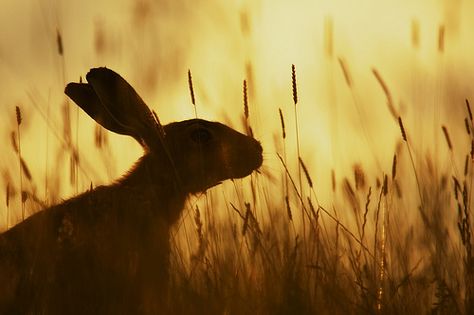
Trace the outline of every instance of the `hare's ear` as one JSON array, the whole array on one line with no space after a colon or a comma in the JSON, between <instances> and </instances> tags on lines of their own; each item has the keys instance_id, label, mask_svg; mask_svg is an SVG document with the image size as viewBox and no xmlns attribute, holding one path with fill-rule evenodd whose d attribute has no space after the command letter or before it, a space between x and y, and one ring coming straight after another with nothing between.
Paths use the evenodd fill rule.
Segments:
<instances>
[{"instance_id":1,"label":"hare's ear","mask_svg":"<svg viewBox=\"0 0 474 315\"><path fill-rule=\"evenodd\" d=\"M110 113L102 104L96 93L90 85L86 83L70 83L66 86L65 93L67 95L93 119L105 128L118 134L131 135L131 130L122 124L110 114Z\"/></svg>"},{"instance_id":2,"label":"hare's ear","mask_svg":"<svg viewBox=\"0 0 474 315\"><path fill-rule=\"evenodd\" d=\"M105 68L96 68L90 70L86 77L89 84L71 83L66 87L65 93L69 96L90 116L105 128L117 133L132 136L143 145L150 147L154 146L160 142L157 138L160 130L150 110L131 85L123 79L120 75L109 69Z\"/></svg>"}]
</instances>

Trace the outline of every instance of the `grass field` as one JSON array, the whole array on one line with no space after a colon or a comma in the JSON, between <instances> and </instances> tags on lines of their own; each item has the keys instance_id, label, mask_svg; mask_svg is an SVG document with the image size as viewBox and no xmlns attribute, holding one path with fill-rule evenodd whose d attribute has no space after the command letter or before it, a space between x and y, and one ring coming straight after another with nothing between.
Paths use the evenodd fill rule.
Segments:
<instances>
[{"instance_id":1,"label":"grass field","mask_svg":"<svg viewBox=\"0 0 474 315\"><path fill-rule=\"evenodd\" d=\"M11 80L6 81L2 135L1 183L0 229L4 230L33 213L93 186L112 182L142 154L132 141L112 135L92 122L61 94L65 83L96 64L118 66L145 97L161 104L171 102L171 109L156 110L164 122L193 117L222 121L259 139L264 147L264 166L245 179L226 182L188 200L181 221L173 228L169 301L171 314L471 314L474 310L474 255L472 251L472 194L474 174L474 121L471 107L473 68L468 56L474 49L467 42L469 25L459 3L426 9L442 22L410 16L410 9L399 14L407 19L387 28L395 33L359 42L340 38L353 37L346 14L335 14L332 7L313 24L296 20L298 9L285 11L281 2L273 7L264 1L258 9L246 2L227 10L218 0L213 16L223 14L222 18L207 22L207 15L196 17L188 10L183 10L208 36L182 38L162 49L180 23L166 16L181 8L169 4L163 8L146 1L135 1L128 22L138 35L116 32L113 18L98 19L83 42L91 47L79 59L80 44L70 35L77 31L65 21L40 34L50 40L50 47L41 48L53 56L54 71L48 74L48 91L36 90L41 86L21 85L20 93L10 93ZM285 53L284 42L260 40L272 35L268 11L289 16L282 28L294 23L296 29L314 26L312 35L298 34ZM226 33L212 33L215 23L238 37L231 48L224 48ZM1 55L5 71L18 77L27 72L8 66L8 58ZM194 86L191 100L186 72L190 67ZM297 46L313 35L316 43L303 47ZM285 41L293 38L289 35L276 26ZM215 56L207 48L217 41ZM356 13L353 21L363 20L364 13ZM236 61L224 57L230 50ZM283 53L284 57L267 57L271 54ZM401 27L406 38L395 32ZM156 29L171 28L156 35ZM187 52L187 41L195 52ZM368 44L366 52L359 45Z\"/></svg>"}]
</instances>

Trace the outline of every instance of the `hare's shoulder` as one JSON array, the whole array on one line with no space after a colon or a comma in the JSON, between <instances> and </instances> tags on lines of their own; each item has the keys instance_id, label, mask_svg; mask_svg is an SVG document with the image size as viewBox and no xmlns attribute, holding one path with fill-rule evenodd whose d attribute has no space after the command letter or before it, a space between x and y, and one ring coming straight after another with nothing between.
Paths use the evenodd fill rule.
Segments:
<instances>
[{"instance_id":1,"label":"hare's shoulder","mask_svg":"<svg viewBox=\"0 0 474 315\"><path fill-rule=\"evenodd\" d=\"M49 255L56 256L64 252L70 253L74 252L94 255L95 252L108 251L133 249L135 245L147 239L166 238L170 224L171 213L179 212L182 207L183 200L166 202L151 189L121 184L113 184L109 186L100 186L67 200L62 203L35 213L22 222L0 235L0 255L9 260L28 262L34 260L38 252L47 260Z\"/></svg>"}]
</instances>

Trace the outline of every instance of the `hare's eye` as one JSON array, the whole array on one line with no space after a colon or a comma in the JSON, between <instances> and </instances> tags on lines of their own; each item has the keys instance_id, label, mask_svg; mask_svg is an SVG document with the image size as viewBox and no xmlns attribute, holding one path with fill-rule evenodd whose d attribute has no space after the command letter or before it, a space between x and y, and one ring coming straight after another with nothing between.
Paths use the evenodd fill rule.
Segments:
<instances>
[{"instance_id":1,"label":"hare's eye","mask_svg":"<svg viewBox=\"0 0 474 315\"><path fill-rule=\"evenodd\" d=\"M201 128L194 130L191 134L191 138L194 142L199 143L206 143L210 141L212 137L211 133L206 129L202 128Z\"/></svg>"}]
</instances>

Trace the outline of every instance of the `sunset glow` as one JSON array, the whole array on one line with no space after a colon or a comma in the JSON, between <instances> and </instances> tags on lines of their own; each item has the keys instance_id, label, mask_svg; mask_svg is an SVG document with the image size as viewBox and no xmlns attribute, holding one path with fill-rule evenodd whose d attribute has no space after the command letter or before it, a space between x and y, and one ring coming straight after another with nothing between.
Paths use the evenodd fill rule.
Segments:
<instances>
[{"instance_id":1,"label":"sunset glow","mask_svg":"<svg viewBox=\"0 0 474 315\"><path fill-rule=\"evenodd\" d=\"M0 159L0 200L9 200L0 206L0 232L20 222L25 210L27 215L99 185L109 184L124 174L143 153L134 140L102 129L64 94L66 83L83 81L90 68L105 66L120 73L136 90L164 124L197 117L226 124L243 133L252 133L263 146L263 166L249 178L226 182L205 194L189 197L183 217L174 232L178 249L185 253L190 271L197 237L184 237L196 219L196 206L202 210L203 221L210 223L209 211L224 221L245 211L245 202L252 200L256 219L271 225L274 219L286 217L287 204L294 208L292 229L309 229L301 215L306 208L297 208L304 203L323 207L353 230L359 239L362 214L353 215L356 208L363 212L367 196L372 194L372 208L378 197L384 220L399 220L400 233L408 233L422 221L417 211L438 203L423 186L435 185L441 199L444 184L451 193L454 176L463 185L472 185L471 135L466 133L469 123L466 101L474 104L474 40L474 2L457 0L429 1L388 0L324 1L242 0L237 1L123 0L65 2L49 0L27 1L3 0L0 6L0 75L2 86L0 97L2 153ZM385 250L386 222L368 225L367 242L375 239L374 252ZM446 205L454 210L446 214L446 234L457 239L457 199L448 195ZM11 144L20 139L21 157L32 176L20 175L19 155ZM410 268L429 250L419 247L409 259ZM384 289L381 285L375 289L379 310L383 309ZM245 79L249 117L244 119L243 83ZM188 70L192 76L195 107L192 103L188 84ZM390 197L383 198L384 175L391 190ZM378 281L385 281L385 255L383 259ZM283 140L279 108L284 119L286 136ZM18 105L23 121L18 125L15 109ZM392 219L390 212L403 213L403 218ZM20 190L31 196L22 204ZM295 71L295 91L292 90L292 64ZM395 154L398 164L397 175L393 175ZM406 132L407 142L402 137L400 120ZM335 218L324 217L332 224ZM376 217L370 209L370 220Z\"/></svg>"}]
</instances>

